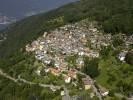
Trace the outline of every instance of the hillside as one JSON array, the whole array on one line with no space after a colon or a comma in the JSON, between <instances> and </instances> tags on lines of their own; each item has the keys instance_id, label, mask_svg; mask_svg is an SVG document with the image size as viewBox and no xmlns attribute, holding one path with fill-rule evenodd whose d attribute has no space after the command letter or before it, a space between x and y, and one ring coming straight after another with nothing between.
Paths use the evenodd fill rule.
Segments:
<instances>
[{"instance_id":1,"label":"hillside","mask_svg":"<svg viewBox=\"0 0 133 100\"><path fill-rule=\"evenodd\" d=\"M49 100L61 100L60 92L64 90L68 95L70 92L70 96L74 96L78 95L82 100L87 100L91 97L89 94L93 93L94 95L93 100L97 100L102 93L100 93L99 84L103 86L109 91L109 95L103 98L106 100L120 100L124 97L128 97L131 92L132 94L133 86L132 84L133 80L132 54L133 44L132 42L133 38L133 6L132 8L133 2L132 0L82 0L61 7L52 11L29 17L11 25L10 27L0 32L3 35L0 35L3 39L0 43L0 95L1 95L0 99L5 100L27 100L25 99L32 100L36 99L43 100L49 98ZM87 78L88 85L92 84L94 88L86 91L83 86L82 78ZM58 91L53 88L41 88L40 86L50 85L59 86L63 87ZM69 71L72 80L69 84L65 84L65 80L67 75L69 76ZM75 71L77 77L73 79L72 75L75 76ZM59 67L61 66L60 70L55 66ZM74 75L70 73L73 71ZM15 83L12 81L17 80ZM123 59L123 53L125 58ZM88 77L92 77L89 80ZM58 72L60 74L58 77ZM64 85L66 86L64 89Z\"/></svg>"},{"instance_id":2,"label":"hillside","mask_svg":"<svg viewBox=\"0 0 133 100\"><path fill-rule=\"evenodd\" d=\"M105 34L104 35L103 31L98 29L99 27L96 22L90 21L89 18L72 24L67 24L50 31L46 32L38 38L34 40L30 43L25 46L23 52L16 52L14 56L11 56L7 59L0 61L0 75L2 76L0 82L1 82L0 87L1 91L0 92L1 96L0 99L7 98L7 94L11 98L20 99L24 100L28 98L37 98L41 100L49 98L51 100L55 99L61 100L60 93L62 89L53 93L54 90L50 88L46 89L45 85L46 86L50 87L52 83L52 85L56 86L60 86L65 85L68 90L71 97L78 95L79 98L84 98L80 100L87 100L91 97L88 94L94 93L93 88L89 90L84 90L82 81L82 77L85 77L86 75L90 75L92 82L95 78L95 85L101 85L108 90L110 94L108 96L102 97L106 100L121 100L121 97L115 95L118 93L123 96L123 95L127 97L130 92L131 92L133 88L132 83L132 78L133 72L132 74L133 66L122 61L117 56L122 53L127 53L128 50L130 50L130 45L126 45L132 43L132 36L126 36L122 34L115 35ZM72 79L71 81L63 81L69 72L74 74L74 78L75 77L73 70L76 70L76 78ZM129 52L127 61L132 62L132 56L130 52ZM22 91L21 95L16 91ZM43 84L44 88L39 84ZM121 42L122 39L125 42ZM58 67L61 70L57 70ZM74 83L77 85L75 87ZM50 72L53 70L54 72ZM96 93L96 97L98 96ZM42 88L41 90L40 85Z\"/></svg>"},{"instance_id":3,"label":"hillside","mask_svg":"<svg viewBox=\"0 0 133 100\"><path fill-rule=\"evenodd\" d=\"M20 21L12 25L11 25L9 29L6 29L6 34L8 34L7 39L6 41L1 44L0 48L0 55L7 55L21 48L27 43L36 38L41 34L42 34L44 30L50 30L62 25L69 23L75 22L84 18L89 17L90 19L97 20L102 27L103 27L104 31L110 33L114 34L120 32L127 33L125 34L131 35L133 32L133 27L132 23L133 21L133 17L132 12L133 14L133 9L132 4L133 6L133 1L131 0L118 0L120 1L112 0L113 1L107 0L83 0L73 3L67 5L57 9L44 14L42 13L43 14L33 16Z\"/></svg>"}]
</instances>

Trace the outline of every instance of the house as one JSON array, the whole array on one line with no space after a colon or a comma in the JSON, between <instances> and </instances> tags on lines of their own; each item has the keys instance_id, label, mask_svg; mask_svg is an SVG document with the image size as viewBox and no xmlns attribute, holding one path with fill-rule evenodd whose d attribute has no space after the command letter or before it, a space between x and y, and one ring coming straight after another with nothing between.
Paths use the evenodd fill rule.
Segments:
<instances>
[{"instance_id":1,"label":"house","mask_svg":"<svg viewBox=\"0 0 133 100\"><path fill-rule=\"evenodd\" d=\"M71 69L71 70L68 71L68 76L75 79L77 78L77 74L76 71Z\"/></svg>"},{"instance_id":2,"label":"house","mask_svg":"<svg viewBox=\"0 0 133 100\"><path fill-rule=\"evenodd\" d=\"M50 87L50 89L54 92L56 92L56 89L54 87Z\"/></svg>"},{"instance_id":3,"label":"house","mask_svg":"<svg viewBox=\"0 0 133 100\"><path fill-rule=\"evenodd\" d=\"M87 90L91 88L92 82L89 78L82 78L82 81L84 85L85 90Z\"/></svg>"},{"instance_id":4,"label":"house","mask_svg":"<svg viewBox=\"0 0 133 100\"><path fill-rule=\"evenodd\" d=\"M65 95L65 91L61 91L61 96L64 96Z\"/></svg>"},{"instance_id":5,"label":"house","mask_svg":"<svg viewBox=\"0 0 133 100\"><path fill-rule=\"evenodd\" d=\"M33 41L31 44L31 45L33 49L37 49L39 44L39 42L37 41Z\"/></svg>"},{"instance_id":6,"label":"house","mask_svg":"<svg viewBox=\"0 0 133 100\"><path fill-rule=\"evenodd\" d=\"M56 76L59 76L60 72L61 71L57 68L51 68L49 69L52 74Z\"/></svg>"},{"instance_id":7,"label":"house","mask_svg":"<svg viewBox=\"0 0 133 100\"><path fill-rule=\"evenodd\" d=\"M45 56L37 55L34 57L39 60L42 60L44 57Z\"/></svg>"},{"instance_id":8,"label":"house","mask_svg":"<svg viewBox=\"0 0 133 100\"><path fill-rule=\"evenodd\" d=\"M84 64L83 58L78 58L76 61L76 65L78 69L81 69Z\"/></svg>"},{"instance_id":9,"label":"house","mask_svg":"<svg viewBox=\"0 0 133 100\"><path fill-rule=\"evenodd\" d=\"M34 48L29 44L27 44L26 47L26 51L28 52L32 52L36 49Z\"/></svg>"},{"instance_id":10,"label":"house","mask_svg":"<svg viewBox=\"0 0 133 100\"><path fill-rule=\"evenodd\" d=\"M48 52L45 50L43 50L43 53L46 54Z\"/></svg>"},{"instance_id":11,"label":"house","mask_svg":"<svg viewBox=\"0 0 133 100\"><path fill-rule=\"evenodd\" d=\"M50 70L51 69L45 69L45 71L47 74Z\"/></svg>"},{"instance_id":12,"label":"house","mask_svg":"<svg viewBox=\"0 0 133 100\"><path fill-rule=\"evenodd\" d=\"M43 45L40 45L39 48L41 50L43 50Z\"/></svg>"},{"instance_id":13,"label":"house","mask_svg":"<svg viewBox=\"0 0 133 100\"><path fill-rule=\"evenodd\" d=\"M43 37L45 38L46 37L48 33L46 32L44 32Z\"/></svg>"},{"instance_id":14,"label":"house","mask_svg":"<svg viewBox=\"0 0 133 100\"><path fill-rule=\"evenodd\" d=\"M71 81L71 77L67 76L64 76L65 83L70 83Z\"/></svg>"},{"instance_id":15,"label":"house","mask_svg":"<svg viewBox=\"0 0 133 100\"><path fill-rule=\"evenodd\" d=\"M84 46L87 42L87 39L82 37L80 38L80 42L84 44Z\"/></svg>"},{"instance_id":16,"label":"house","mask_svg":"<svg viewBox=\"0 0 133 100\"><path fill-rule=\"evenodd\" d=\"M95 52L92 52L91 55L93 58L98 58L99 57L99 53Z\"/></svg>"},{"instance_id":17,"label":"house","mask_svg":"<svg viewBox=\"0 0 133 100\"><path fill-rule=\"evenodd\" d=\"M124 52L122 52L118 55L118 59L121 61L124 61L127 53L125 50Z\"/></svg>"},{"instance_id":18,"label":"house","mask_svg":"<svg viewBox=\"0 0 133 100\"><path fill-rule=\"evenodd\" d=\"M67 65L63 63L62 62L62 67L60 67L61 72L67 71L68 69Z\"/></svg>"},{"instance_id":19,"label":"house","mask_svg":"<svg viewBox=\"0 0 133 100\"><path fill-rule=\"evenodd\" d=\"M132 100L133 98L133 92L130 92L128 95L129 100L131 99Z\"/></svg>"},{"instance_id":20,"label":"house","mask_svg":"<svg viewBox=\"0 0 133 100\"><path fill-rule=\"evenodd\" d=\"M39 68L37 71L36 69L36 74L40 76L41 70Z\"/></svg>"},{"instance_id":21,"label":"house","mask_svg":"<svg viewBox=\"0 0 133 100\"><path fill-rule=\"evenodd\" d=\"M84 54L84 52L79 52L78 54L79 56L83 56Z\"/></svg>"},{"instance_id":22,"label":"house","mask_svg":"<svg viewBox=\"0 0 133 100\"><path fill-rule=\"evenodd\" d=\"M90 97L92 98L96 95L93 93L94 92L90 93Z\"/></svg>"},{"instance_id":23,"label":"house","mask_svg":"<svg viewBox=\"0 0 133 100\"><path fill-rule=\"evenodd\" d=\"M59 68L59 64L57 63L53 64L55 65L55 67Z\"/></svg>"},{"instance_id":24,"label":"house","mask_svg":"<svg viewBox=\"0 0 133 100\"><path fill-rule=\"evenodd\" d=\"M98 85L99 89L100 92L102 96L107 96L109 93L109 91L105 88L100 85Z\"/></svg>"},{"instance_id":25,"label":"house","mask_svg":"<svg viewBox=\"0 0 133 100\"><path fill-rule=\"evenodd\" d=\"M51 60L44 60L44 64L45 64L49 65L51 62Z\"/></svg>"},{"instance_id":26,"label":"house","mask_svg":"<svg viewBox=\"0 0 133 100\"><path fill-rule=\"evenodd\" d=\"M109 93L109 91L101 91L101 95L103 96L107 96Z\"/></svg>"},{"instance_id":27,"label":"house","mask_svg":"<svg viewBox=\"0 0 133 100\"><path fill-rule=\"evenodd\" d=\"M88 30L92 31L90 32L97 32L97 28L92 28Z\"/></svg>"}]
</instances>

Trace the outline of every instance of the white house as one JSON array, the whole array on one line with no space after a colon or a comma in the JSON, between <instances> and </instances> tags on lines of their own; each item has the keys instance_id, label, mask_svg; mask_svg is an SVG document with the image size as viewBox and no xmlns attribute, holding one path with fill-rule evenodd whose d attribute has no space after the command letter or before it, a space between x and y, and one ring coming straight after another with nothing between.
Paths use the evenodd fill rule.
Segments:
<instances>
[{"instance_id":1,"label":"white house","mask_svg":"<svg viewBox=\"0 0 133 100\"><path fill-rule=\"evenodd\" d=\"M118 55L118 59L121 61L124 61L126 56L127 52L122 52Z\"/></svg>"},{"instance_id":2,"label":"white house","mask_svg":"<svg viewBox=\"0 0 133 100\"><path fill-rule=\"evenodd\" d=\"M64 77L65 83L70 83L71 81L71 77L67 76Z\"/></svg>"},{"instance_id":3,"label":"white house","mask_svg":"<svg viewBox=\"0 0 133 100\"><path fill-rule=\"evenodd\" d=\"M109 91L105 88L100 85L98 85L99 89L100 92L102 96L107 96L109 93Z\"/></svg>"},{"instance_id":4,"label":"white house","mask_svg":"<svg viewBox=\"0 0 133 100\"><path fill-rule=\"evenodd\" d=\"M61 91L61 96L64 96L65 94L65 92L63 91Z\"/></svg>"},{"instance_id":5,"label":"white house","mask_svg":"<svg viewBox=\"0 0 133 100\"><path fill-rule=\"evenodd\" d=\"M101 92L102 96L107 96L109 93L109 91L106 91L102 93Z\"/></svg>"},{"instance_id":6,"label":"white house","mask_svg":"<svg viewBox=\"0 0 133 100\"><path fill-rule=\"evenodd\" d=\"M84 52L79 52L78 54L79 56L83 56L84 54Z\"/></svg>"}]
</instances>

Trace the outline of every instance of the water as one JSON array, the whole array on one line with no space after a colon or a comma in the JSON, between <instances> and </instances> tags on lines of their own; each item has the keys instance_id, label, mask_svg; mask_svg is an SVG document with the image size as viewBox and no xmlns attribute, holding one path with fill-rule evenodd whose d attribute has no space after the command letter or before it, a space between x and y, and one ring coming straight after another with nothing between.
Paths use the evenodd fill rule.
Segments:
<instances>
[{"instance_id":1,"label":"water","mask_svg":"<svg viewBox=\"0 0 133 100\"><path fill-rule=\"evenodd\" d=\"M8 19L8 21L14 20L18 20L23 18L29 16L42 12L45 12L58 7L71 2L75 1L77 0L0 0L0 17L6 16ZM0 24L0 29L6 25L4 25Z\"/></svg>"}]
</instances>

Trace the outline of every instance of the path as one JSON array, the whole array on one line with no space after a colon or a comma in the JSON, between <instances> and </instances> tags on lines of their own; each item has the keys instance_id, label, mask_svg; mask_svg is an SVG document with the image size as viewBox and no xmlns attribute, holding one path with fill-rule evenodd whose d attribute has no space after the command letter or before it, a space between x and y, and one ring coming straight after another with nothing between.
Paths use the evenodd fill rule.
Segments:
<instances>
[{"instance_id":1,"label":"path","mask_svg":"<svg viewBox=\"0 0 133 100\"><path fill-rule=\"evenodd\" d=\"M84 75L88 78L91 79L92 83L92 86L93 90L96 94L99 99L99 100L103 100L101 95L94 83L94 80L88 75L80 71L76 70L79 74Z\"/></svg>"},{"instance_id":2,"label":"path","mask_svg":"<svg viewBox=\"0 0 133 100\"><path fill-rule=\"evenodd\" d=\"M69 94L69 90L64 86L63 86L65 94L62 98L62 100L71 100L71 98Z\"/></svg>"},{"instance_id":3,"label":"path","mask_svg":"<svg viewBox=\"0 0 133 100\"><path fill-rule=\"evenodd\" d=\"M20 77L20 74L17 79L12 77L5 73L0 69L0 75L2 75L2 76L11 80L15 82L16 83L20 82L19 81L30 85L34 85L38 84L39 86L44 88L48 87L49 88L60 89L61 87L62 86L49 85L47 84L37 83L29 81L26 80Z\"/></svg>"},{"instance_id":4,"label":"path","mask_svg":"<svg viewBox=\"0 0 133 100\"><path fill-rule=\"evenodd\" d=\"M0 69L0 75L4 76L4 77L9 79L15 82L16 83L18 83L18 81L22 82L27 84L34 85L38 84L38 86L45 88L47 87L53 89L60 89L61 87L62 86L49 85L47 84L37 83L29 81L26 80L20 77L20 74L17 79L12 77L5 73ZM98 96L99 100L103 100L101 95L98 90L94 84L94 82L90 77L90 76L82 72L77 70L78 73L84 75L89 78L91 79L93 84L92 83L92 87L97 96ZM69 100L72 98L69 96L69 92L65 86L63 86L64 88L65 96L61 99L64 100Z\"/></svg>"}]
</instances>

